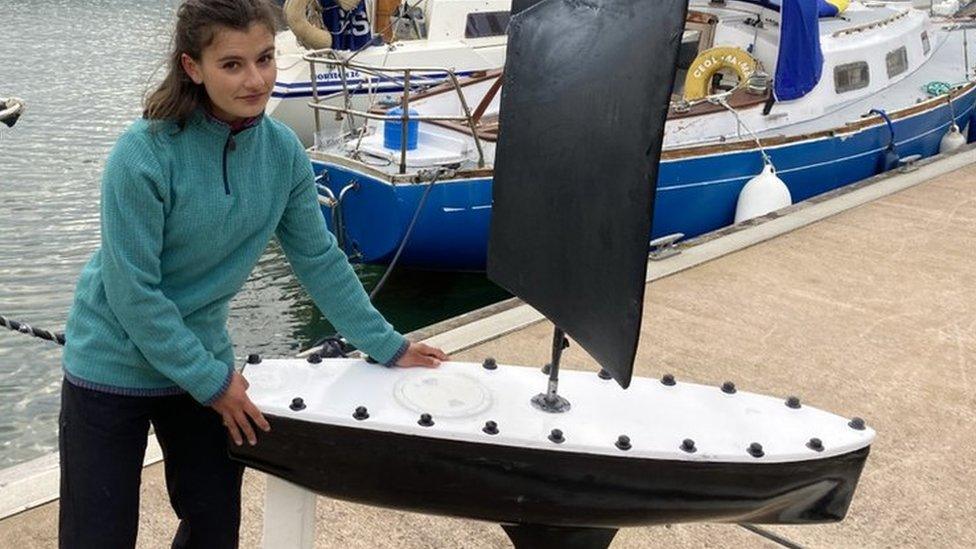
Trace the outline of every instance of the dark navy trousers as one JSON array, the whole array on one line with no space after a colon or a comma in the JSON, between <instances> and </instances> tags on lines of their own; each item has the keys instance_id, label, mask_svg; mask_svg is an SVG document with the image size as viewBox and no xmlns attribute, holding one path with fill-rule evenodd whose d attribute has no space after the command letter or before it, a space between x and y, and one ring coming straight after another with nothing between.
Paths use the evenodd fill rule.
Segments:
<instances>
[{"instance_id":1,"label":"dark navy trousers","mask_svg":"<svg viewBox=\"0 0 976 549\"><path fill-rule=\"evenodd\" d=\"M64 379L62 386L59 438L61 479L60 492L59 543L60 549L127 549L135 547L138 527L140 480L150 423L163 451L166 482L170 503L180 520L172 548L237 548L240 519L240 495L243 467L229 458L227 450L228 437L220 417L213 409L200 405L188 395L142 397L118 395L82 388Z\"/></svg>"}]
</instances>

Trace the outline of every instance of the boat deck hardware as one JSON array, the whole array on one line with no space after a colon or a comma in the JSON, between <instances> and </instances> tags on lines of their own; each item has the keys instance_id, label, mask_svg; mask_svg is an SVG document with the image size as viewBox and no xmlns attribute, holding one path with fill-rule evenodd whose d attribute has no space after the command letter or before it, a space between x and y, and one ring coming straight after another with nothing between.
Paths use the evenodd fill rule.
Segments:
<instances>
[{"instance_id":1,"label":"boat deck hardware","mask_svg":"<svg viewBox=\"0 0 976 549\"><path fill-rule=\"evenodd\" d=\"M676 246L676 242L684 237L684 234L679 232L656 238L650 241L649 247L650 247L649 260L658 261L680 254L681 250Z\"/></svg>"},{"instance_id":2,"label":"boat deck hardware","mask_svg":"<svg viewBox=\"0 0 976 549\"><path fill-rule=\"evenodd\" d=\"M901 173L906 173L911 172L917 169L916 162L922 158L922 155L918 154L913 154L899 159L899 169Z\"/></svg>"}]
</instances>

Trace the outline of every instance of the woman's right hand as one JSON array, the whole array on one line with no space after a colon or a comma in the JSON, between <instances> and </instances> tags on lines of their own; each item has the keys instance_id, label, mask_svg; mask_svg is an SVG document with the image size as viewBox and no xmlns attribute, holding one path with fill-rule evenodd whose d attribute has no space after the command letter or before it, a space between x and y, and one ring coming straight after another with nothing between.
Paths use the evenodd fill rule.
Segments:
<instances>
[{"instance_id":1,"label":"woman's right hand","mask_svg":"<svg viewBox=\"0 0 976 549\"><path fill-rule=\"evenodd\" d=\"M234 371L229 385L224 394L211 405L221 416L224 424L236 445L240 446L243 442L242 433L252 447L258 441L250 420L265 432L270 431L270 425L265 419L259 410L247 396L246 391L249 385L243 376L239 372Z\"/></svg>"}]
</instances>

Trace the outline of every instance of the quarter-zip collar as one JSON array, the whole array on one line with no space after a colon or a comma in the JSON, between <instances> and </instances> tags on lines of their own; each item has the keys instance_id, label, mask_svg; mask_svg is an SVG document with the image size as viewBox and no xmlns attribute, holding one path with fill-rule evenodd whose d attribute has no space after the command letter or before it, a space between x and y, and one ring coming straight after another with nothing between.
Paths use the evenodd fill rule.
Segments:
<instances>
[{"instance_id":1,"label":"quarter-zip collar","mask_svg":"<svg viewBox=\"0 0 976 549\"><path fill-rule=\"evenodd\" d=\"M236 124L234 128L229 124L213 116L205 106L199 106L192 116L190 123L199 125L201 129L216 136L223 138L230 134L236 135L249 132L253 128L260 125L267 116L263 113L256 117L245 120L239 127Z\"/></svg>"},{"instance_id":2,"label":"quarter-zip collar","mask_svg":"<svg viewBox=\"0 0 976 549\"><path fill-rule=\"evenodd\" d=\"M200 107L198 113L199 123L214 134L224 138L224 142L221 166L223 185L226 196L232 194L228 174L228 157L230 153L236 150L237 146L236 136L257 126L263 121L264 114L244 120L234 125L229 124L217 118L206 107Z\"/></svg>"},{"instance_id":3,"label":"quarter-zip collar","mask_svg":"<svg viewBox=\"0 0 976 549\"><path fill-rule=\"evenodd\" d=\"M208 108L204 108L203 111L209 122L226 127L232 135L255 126L260 122L264 115L262 114L258 116L245 119L233 124L230 124L216 117Z\"/></svg>"}]
</instances>

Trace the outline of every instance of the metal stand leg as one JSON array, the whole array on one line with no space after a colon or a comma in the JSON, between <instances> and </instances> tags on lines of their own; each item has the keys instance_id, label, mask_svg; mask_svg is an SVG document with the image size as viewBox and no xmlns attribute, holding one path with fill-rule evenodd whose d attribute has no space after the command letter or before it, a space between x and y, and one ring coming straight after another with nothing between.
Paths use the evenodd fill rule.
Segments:
<instances>
[{"instance_id":1,"label":"metal stand leg","mask_svg":"<svg viewBox=\"0 0 976 549\"><path fill-rule=\"evenodd\" d=\"M267 479L262 546L265 549L314 549L316 496L310 491L268 474Z\"/></svg>"}]
</instances>

